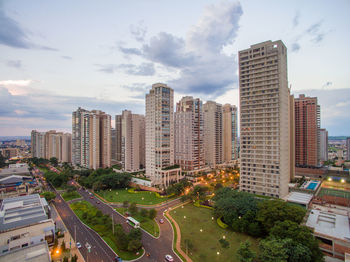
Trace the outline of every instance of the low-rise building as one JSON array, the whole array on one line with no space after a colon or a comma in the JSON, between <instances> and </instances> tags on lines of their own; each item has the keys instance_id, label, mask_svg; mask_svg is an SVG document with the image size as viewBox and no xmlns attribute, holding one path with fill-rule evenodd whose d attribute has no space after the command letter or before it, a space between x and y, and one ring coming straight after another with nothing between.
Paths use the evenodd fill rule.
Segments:
<instances>
[{"instance_id":1,"label":"low-rise building","mask_svg":"<svg viewBox=\"0 0 350 262\"><path fill-rule=\"evenodd\" d=\"M0 208L0 232L16 228L34 224L47 219L50 218L50 208L45 198L41 198L38 194L29 195L4 199Z\"/></svg>"},{"instance_id":2,"label":"low-rise building","mask_svg":"<svg viewBox=\"0 0 350 262\"><path fill-rule=\"evenodd\" d=\"M306 225L314 230L314 236L321 241L320 248L324 253L336 258L343 259L345 258L345 253L350 253L350 227L349 212L341 212L336 209L328 210L323 209L325 208L320 208L316 209L311 209Z\"/></svg>"},{"instance_id":3,"label":"low-rise building","mask_svg":"<svg viewBox=\"0 0 350 262\"><path fill-rule=\"evenodd\" d=\"M0 261L11 261L32 262L50 262L51 258L48 246L46 242L45 241L43 242L20 249L7 252L3 254L0 254Z\"/></svg>"}]
</instances>

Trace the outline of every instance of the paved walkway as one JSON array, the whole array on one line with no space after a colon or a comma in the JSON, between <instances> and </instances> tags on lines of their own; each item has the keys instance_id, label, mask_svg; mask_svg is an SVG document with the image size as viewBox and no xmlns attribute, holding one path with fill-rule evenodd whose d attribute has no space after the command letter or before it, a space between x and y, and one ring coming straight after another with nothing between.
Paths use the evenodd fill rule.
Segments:
<instances>
[{"instance_id":1,"label":"paved walkway","mask_svg":"<svg viewBox=\"0 0 350 262\"><path fill-rule=\"evenodd\" d=\"M187 262L192 262L192 259L188 257L188 256L181 248L181 232L179 227L177 223L172 217L168 211L166 214L167 216L171 221L174 225L176 230L175 230L174 234L177 234L176 246L176 250L185 258ZM173 210L178 207L174 207L176 208L172 208L172 210Z\"/></svg>"}]
</instances>

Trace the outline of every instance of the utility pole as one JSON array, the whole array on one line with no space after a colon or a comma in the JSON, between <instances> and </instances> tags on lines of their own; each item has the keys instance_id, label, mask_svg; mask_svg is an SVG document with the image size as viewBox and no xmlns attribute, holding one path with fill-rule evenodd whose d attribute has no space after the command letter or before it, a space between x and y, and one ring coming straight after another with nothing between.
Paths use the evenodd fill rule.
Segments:
<instances>
[{"instance_id":1,"label":"utility pole","mask_svg":"<svg viewBox=\"0 0 350 262\"><path fill-rule=\"evenodd\" d=\"M76 224L74 225L75 233L75 239L74 239L76 243Z\"/></svg>"}]
</instances>

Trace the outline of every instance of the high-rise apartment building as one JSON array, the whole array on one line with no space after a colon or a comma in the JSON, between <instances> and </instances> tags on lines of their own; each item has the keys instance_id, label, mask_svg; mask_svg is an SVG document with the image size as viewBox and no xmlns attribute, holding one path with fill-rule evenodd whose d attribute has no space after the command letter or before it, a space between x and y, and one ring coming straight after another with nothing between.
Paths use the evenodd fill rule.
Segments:
<instances>
[{"instance_id":1,"label":"high-rise apartment building","mask_svg":"<svg viewBox=\"0 0 350 262\"><path fill-rule=\"evenodd\" d=\"M146 176L150 177L153 184L162 187L166 187L174 182L179 181L181 173L181 168L173 168L174 162L174 125L173 106L174 93L173 89L164 84L158 83L152 85L152 88L148 94L146 94L146 134L145 138L146 150Z\"/></svg>"},{"instance_id":2,"label":"high-rise apartment building","mask_svg":"<svg viewBox=\"0 0 350 262\"><path fill-rule=\"evenodd\" d=\"M224 157L223 161L228 163L229 162L238 158L237 141L238 136L237 133L237 107L233 105L227 104L226 104L222 107L223 109L223 145Z\"/></svg>"},{"instance_id":3,"label":"high-rise apartment building","mask_svg":"<svg viewBox=\"0 0 350 262\"><path fill-rule=\"evenodd\" d=\"M116 159L116 149L117 151L116 146L117 146L116 143L116 139L117 133L116 135L116 130L117 129L113 128L111 130L111 165L117 164L118 163Z\"/></svg>"},{"instance_id":4,"label":"high-rise apartment building","mask_svg":"<svg viewBox=\"0 0 350 262\"><path fill-rule=\"evenodd\" d=\"M31 154L34 159L34 157L39 158L45 158L45 132L39 132L35 130L32 130L31 133Z\"/></svg>"},{"instance_id":5,"label":"high-rise apartment building","mask_svg":"<svg viewBox=\"0 0 350 262\"><path fill-rule=\"evenodd\" d=\"M323 128L324 129L320 129L320 161L327 161L328 159L328 132L327 130Z\"/></svg>"},{"instance_id":6,"label":"high-rise apartment building","mask_svg":"<svg viewBox=\"0 0 350 262\"><path fill-rule=\"evenodd\" d=\"M88 111L79 107L78 110L72 113L72 164L84 166L83 167L96 169L101 167L103 168L111 166L111 116L99 110Z\"/></svg>"},{"instance_id":7,"label":"high-rise apartment building","mask_svg":"<svg viewBox=\"0 0 350 262\"><path fill-rule=\"evenodd\" d=\"M71 162L71 134L67 133L59 132L54 131L56 130L52 130L45 132L39 132L32 129L31 136L32 157L42 158L49 159L53 157L57 158L58 162Z\"/></svg>"},{"instance_id":8,"label":"high-rise apartment building","mask_svg":"<svg viewBox=\"0 0 350 262\"><path fill-rule=\"evenodd\" d=\"M205 154L205 158L206 164L212 167L216 167L218 164L222 164L224 159L223 142L223 116L222 105L212 101L208 101L203 105L204 125L204 138Z\"/></svg>"},{"instance_id":9,"label":"high-rise apartment building","mask_svg":"<svg viewBox=\"0 0 350 262\"><path fill-rule=\"evenodd\" d=\"M248 49L243 50L239 52L239 76L240 98L240 155L241 159L240 190L256 194L272 196L282 198L288 194L288 184L292 171L290 157L291 153L290 146L290 117L291 113L290 96L290 91L288 87L287 72L287 50L282 41L267 41L265 42L253 45Z\"/></svg>"},{"instance_id":10,"label":"high-rise apartment building","mask_svg":"<svg viewBox=\"0 0 350 262\"><path fill-rule=\"evenodd\" d=\"M145 164L145 124L145 118L143 115L135 114L128 110L124 110L121 115L116 115L116 130L121 133L116 135L116 139L121 139L118 141L116 141L116 145L121 147L120 148L116 148L116 152L120 152L120 162L122 166L123 170L132 172L137 171L144 168Z\"/></svg>"},{"instance_id":11,"label":"high-rise apartment building","mask_svg":"<svg viewBox=\"0 0 350 262\"><path fill-rule=\"evenodd\" d=\"M194 98L190 96L185 96L176 104L175 123L175 163L179 165L183 170L192 173L197 171L197 172L205 166L204 151L204 126L202 105L202 101L198 98Z\"/></svg>"},{"instance_id":12,"label":"high-rise apartment building","mask_svg":"<svg viewBox=\"0 0 350 262\"><path fill-rule=\"evenodd\" d=\"M347 158L345 159L350 160L350 137L347 137L346 143L347 147Z\"/></svg>"},{"instance_id":13,"label":"high-rise apartment building","mask_svg":"<svg viewBox=\"0 0 350 262\"><path fill-rule=\"evenodd\" d=\"M320 107L317 103L317 97L305 97L305 95L299 95L299 98L296 98L294 106L295 110L295 130L296 166L301 167L314 167L319 166L320 160Z\"/></svg>"}]
</instances>

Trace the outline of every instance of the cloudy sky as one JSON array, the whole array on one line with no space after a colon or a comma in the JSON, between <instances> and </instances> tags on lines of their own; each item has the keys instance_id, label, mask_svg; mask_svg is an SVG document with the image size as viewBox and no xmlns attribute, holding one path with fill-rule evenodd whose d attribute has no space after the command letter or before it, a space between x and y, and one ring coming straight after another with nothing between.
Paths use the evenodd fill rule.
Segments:
<instances>
[{"instance_id":1,"label":"cloudy sky","mask_svg":"<svg viewBox=\"0 0 350 262\"><path fill-rule=\"evenodd\" d=\"M29 135L32 129L43 131L53 129L71 132L71 112L80 106L89 110L100 109L114 116L124 109L130 109L137 113L144 113L144 96L154 82L165 82L175 90L175 103L184 95L191 95L202 99L239 105L237 66L237 52L253 44L269 40L282 40L288 48L288 78L295 96L304 93L308 96L317 96L321 107L321 126L328 129L330 135L350 135L350 32L350 0L326 1L305 1L251 0L247 1L177 0L120 1L116 0L96 1L88 0L62 1L26 0L0 0L0 136L19 135Z\"/></svg>"}]
</instances>

